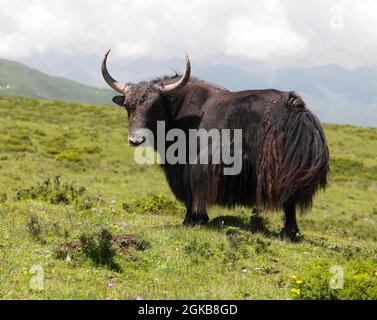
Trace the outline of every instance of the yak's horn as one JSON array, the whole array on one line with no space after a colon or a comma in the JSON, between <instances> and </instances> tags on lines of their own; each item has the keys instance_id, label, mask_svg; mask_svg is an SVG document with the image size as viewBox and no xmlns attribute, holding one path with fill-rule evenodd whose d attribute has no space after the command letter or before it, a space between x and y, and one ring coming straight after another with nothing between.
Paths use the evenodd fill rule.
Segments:
<instances>
[{"instance_id":1,"label":"yak's horn","mask_svg":"<svg viewBox=\"0 0 377 320\"><path fill-rule=\"evenodd\" d=\"M186 85L190 78L191 71L191 67L189 58L187 54L185 54L186 65L186 69L184 74L182 78L178 81L172 84L167 85L158 87L159 90L166 93L180 90L181 89Z\"/></svg>"},{"instance_id":2,"label":"yak's horn","mask_svg":"<svg viewBox=\"0 0 377 320\"><path fill-rule=\"evenodd\" d=\"M103 59L101 69L103 77L107 84L113 89L118 92L125 95L129 88L129 85L116 81L109 73L107 69L107 61L108 53L109 55L111 49L109 49L105 55Z\"/></svg>"}]
</instances>

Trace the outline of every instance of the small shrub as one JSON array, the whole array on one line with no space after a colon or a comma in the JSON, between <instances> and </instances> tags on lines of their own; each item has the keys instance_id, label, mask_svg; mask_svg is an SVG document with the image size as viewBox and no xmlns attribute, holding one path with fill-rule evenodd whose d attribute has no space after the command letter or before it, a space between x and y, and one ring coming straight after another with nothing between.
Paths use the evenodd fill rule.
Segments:
<instances>
[{"instance_id":1,"label":"small shrub","mask_svg":"<svg viewBox=\"0 0 377 320\"><path fill-rule=\"evenodd\" d=\"M271 246L271 242L270 241L266 241L258 237L257 236L256 241L255 252L258 254L264 253L268 251L270 246Z\"/></svg>"},{"instance_id":2,"label":"small shrub","mask_svg":"<svg viewBox=\"0 0 377 320\"><path fill-rule=\"evenodd\" d=\"M99 233L95 234L85 234L80 237L80 241L82 250L85 255L89 258L97 265L107 266L111 269L119 271L121 270L120 266L114 261L114 259L116 252L114 247L113 238L110 232L106 229L102 229Z\"/></svg>"},{"instance_id":3,"label":"small shrub","mask_svg":"<svg viewBox=\"0 0 377 320\"><path fill-rule=\"evenodd\" d=\"M116 245L121 252L124 252L130 248L133 248L138 251L143 251L150 247L151 246L150 242L144 239L137 235L133 234L129 234L127 235L118 235L113 237L113 240Z\"/></svg>"},{"instance_id":4,"label":"small shrub","mask_svg":"<svg viewBox=\"0 0 377 320\"><path fill-rule=\"evenodd\" d=\"M330 287L330 282L336 274L330 271L331 266L330 262L325 262L321 261L305 269L301 275L292 277L290 289L293 299L312 300L335 300L339 299L354 300L377 299L377 266L375 261L367 260L355 260L347 263L343 266L343 288L334 289Z\"/></svg>"},{"instance_id":5,"label":"small shrub","mask_svg":"<svg viewBox=\"0 0 377 320\"><path fill-rule=\"evenodd\" d=\"M208 259L216 257L220 257L223 256L226 248L224 243L212 243L208 241L201 241L196 238L194 238L184 245L183 249L184 253L190 257L191 261L197 264L204 259Z\"/></svg>"},{"instance_id":6,"label":"small shrub","mask_svg":"<svg viewBox=\"0 0 377 320\"><path fill-rule=\"evenodd\" d=\"M248 231L244 231L238 228L234 227L229 227L224 231L231 246L239 252L243 258L247 258L250 254L249 249L253 249L256 254L261 254L269 251L269 248L272 242L264 240L258 236L255 235Z\"/></svg>"},{"instance_id":7,"label":"small shrub","mask_svg":"<svg viewBox=\"0 0 377 320\"><path fill-rule=\"evenodd\" d=\"M59 245L55 249L55 258L64 260L68 256L73 257L77 260L80 260L80 253L84 253L84 255L88 257L95 263L99 265L107 265L111 267L116 265L112 259L115 255L116 251L125 254L129 254L132 250L136 251L130 254L136 259L135 252L145 250L151 246L149 241L146 240L135 234L121 235L112 236L105 228L100 233L90 234L85 234L80 237L80 240L75 239Z\"/></svg>"},{"instance_id":8,"label":"small shrub","mask_svg":"<svg viewBox=\"0 0 377 320\"><path fill-rule=\"evenodd\" d=\"M33 239L34 240L43 243L45 243L45 239L43 239L42 234L42 228L41 224L36 216L32 216L27 224L27 228L30 235Z\"/></svg>"},{"instance_id":9,"label":"small shrub","mask_svg":"<svg viewBox=\"0 0 377 320\"><path fill-rule=\"evenodd\" d=\"M225 233L227 237L227 239L231 245L231 246L235 248L239 248L240 247L242 243L248 242L254 243L253 239L251 239L252 235L251 235L247 232L235 227L230 227L226 228Z\"/></svg>"},{"instance_id":10,"label":"small shrub","mask_svg":"<svg viewBox=\"0 0 377 320\"><path fill-rule=\"evenodd\" d=\"M28 199L36 199L46 201L52 204L61 204L66 205L71 204L75 205L78 209L82 210L89 209L93 207L95 203L95 198L87 193L85 187L75 187L74 185L66 183L62 184L60 182L60 177L58 176L54 178L52 183L50 179L46 179L43 183L39 183L34 187L26 189L17 189L13 199L17 201Z\"/></svg>"},{"instance_id":11,"label":"small shrub","mask_svg":"<svg viewBox=\"0 0 377 320\"><path fill-rule=\"evenodd\" d=\"M226 236L230 246L224 253L224 262L229 263L234 263L240 260L249 259L254 253L254 235L246 231L241 230L236 227L228 227L225 231Z\"/></svg>"},{"instance_id":12,"label":"small shrub","mask_svg":"<svg viewBox=\"0 0 377 320\"><path fill-rule=\"evenodd\" d=\"M185 209L175 201L171 200L165 196L161 194L157 195L150 195L139 199L130 204L124 203L122 204L122 208L127 211L132 211L143 214L173 214L171 215L179 214L183 214Z\"/></svg>"},{"instance_id":13,"label":"small shrub","mask_svg":"<svg viewBox=\"0 0 377 320\"><path fill-rule=\"evenodd\" d=\"M250 231L254 233L257 232L268 233L268 221L266 217L260 214L253 214L250 218L249 223L249 227Z\"/></svg>"},{"instance_id":14,"label":"small shrub","mask_svg":"<svg viewBox=\"0 0 377 320\"><path fill-rule=\"evenodd\" d=\"M191 240L183 247L184 252L188 255L192 255L193 254L198 255L204 258L208 258L212 256L213 254L212 250L211 249L211 245L208 241L200 242L195 238Z\"/></svg>"}]
</instances>

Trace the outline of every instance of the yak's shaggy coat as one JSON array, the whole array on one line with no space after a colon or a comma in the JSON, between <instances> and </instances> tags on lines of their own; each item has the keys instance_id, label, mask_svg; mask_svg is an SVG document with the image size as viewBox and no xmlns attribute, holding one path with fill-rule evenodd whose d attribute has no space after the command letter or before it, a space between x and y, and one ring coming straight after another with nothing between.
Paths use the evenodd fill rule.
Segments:
<instances>
[{"instance_id":1,"label":"yak's shaggy coat","mask_svg":"<svg viewBox=\"0 0 377 320\"><path fill-rule=\"evenodd\" d=\"M209 220L206 209L209 205L216 204L233 206L237 204L272 210L284 209L285 215L284 236L294 240L298 231L296 220L296 207L303 211L311 207L314 195L321 188L326 187L329 164L329 153L325 137L319 121L306 107L300 96L293 92L284 92L272 89L232 92L218 86L190 77L190 64L187 57L187 68L184 77L175 76L136 84L121 84L109 76L106 67L106 55L102 68L105 79L114 89L125 94L112 99L116 103L126 107L129 119L129 140L131 144L137 145L145 141L145 137L140 136L140 128L146 128L152 131L156 137L157 121L165 121L167 130L178 128L185 131L188 140L190 129L242 129L242 170L239 175L227 176L223 174L224 164L188 164L162 164L163 169L170 187L175 196L186 205L187 211L184 221L185 226L205 223Z\"/></svg>"}]
</instances>

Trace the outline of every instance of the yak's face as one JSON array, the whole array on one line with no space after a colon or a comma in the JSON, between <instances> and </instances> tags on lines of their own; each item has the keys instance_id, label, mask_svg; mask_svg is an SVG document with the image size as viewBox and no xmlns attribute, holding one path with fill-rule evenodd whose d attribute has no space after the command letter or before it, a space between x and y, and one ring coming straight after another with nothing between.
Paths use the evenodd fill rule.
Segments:
<instances>
[{"instance_id":1,"label":"yak's face","mask_svg":"<svg viewBox=\"0 0 377 320\"><path fill-rule=\"evenodd\" d=\"M149 83L142 83L130 86L126 94L122 96L116 96L113 98L113 102L121 106L125 107L128 115L128 125L129 129L128 134L128 140L130 145L135 146L142 144L146 140L145 129L153 130L158 120L164 120L164 111L161 104L162 94Z\"/></svg>"},{"instance_id":2,"label":"yak's face","mask_svg":"<svg viewBox=\"0 0 377 320\"><path fill-rule=\"evenodd\" d=\"M184 75L177 81L168 84L162 83L160 84L156 83L143 82L138 84L122 83L115 80L108 72L106 64L109 50L104 57L101 68L104 79L111 88L123 95L113 97L113 102L126 108L128 114L129 124L129 131L128 140L130 144L136 146L142 144L146 139L146 131L142 129L148 129L154 132L157 125L157 121L166 119L165 112L162 101L166 97L183 89L190 79L191 68L188 56L186 54L186 69Z\"/></svg>"}]
</instances>

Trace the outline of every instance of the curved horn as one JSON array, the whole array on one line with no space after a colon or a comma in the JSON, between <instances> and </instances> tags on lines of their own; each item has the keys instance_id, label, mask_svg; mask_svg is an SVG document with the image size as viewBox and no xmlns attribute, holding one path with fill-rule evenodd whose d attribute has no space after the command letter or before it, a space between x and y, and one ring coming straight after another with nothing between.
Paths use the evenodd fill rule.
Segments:
<instances>
[{"instance_id":1,"label":"curved horn","mask_svg":"<svg viewBox=\"0 0 377 320\"><path fill-rule=\"evenodd\" d=\"M109 49L105 55L102 62L101 69L103 77L107 84L113 89L118 92L122 94L126 94L126 92L129 88L129 86L128 84L124 84L117 81L110 75L107 69L107 59L109 52L110 54L111 49Z\"/></svg>"},{"instance_id":2,"label":"curved horn","mask_svg":"<svg viewBox=\"0 0 377 320\"><path fill-rule=\"evenodd\" d=\"M179 81L172 84L166 85L162 87L159 87L159 90L166 93L174 91L177 91L181 89L186 85L190 78L191 71L191 67L189 58L186 52L185 56L186 64L186 68L185 72L183 76Z\"/></svg>"}]
</instances>

